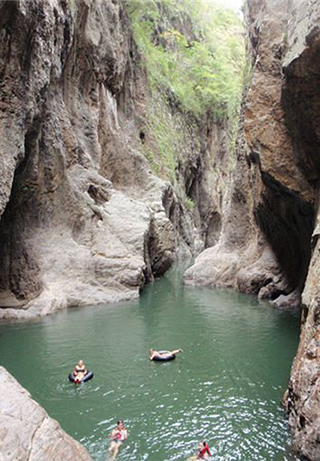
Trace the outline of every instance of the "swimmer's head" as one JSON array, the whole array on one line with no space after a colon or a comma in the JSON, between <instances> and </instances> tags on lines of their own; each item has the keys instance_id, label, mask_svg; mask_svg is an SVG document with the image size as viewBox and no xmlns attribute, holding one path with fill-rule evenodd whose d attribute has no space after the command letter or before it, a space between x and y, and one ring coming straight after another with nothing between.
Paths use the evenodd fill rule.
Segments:
<instances>
[{"instance_id":1,"label":"swimmer's head","mask_svg":"<svg viewBox=\"0 0 320 461\"><path fill-rule=\"evenodd\" d=\"M81 360L83 359L79 360L78 364L79 366L83 366L84 364L83 360Z\"/></svg>"}]
</instances>

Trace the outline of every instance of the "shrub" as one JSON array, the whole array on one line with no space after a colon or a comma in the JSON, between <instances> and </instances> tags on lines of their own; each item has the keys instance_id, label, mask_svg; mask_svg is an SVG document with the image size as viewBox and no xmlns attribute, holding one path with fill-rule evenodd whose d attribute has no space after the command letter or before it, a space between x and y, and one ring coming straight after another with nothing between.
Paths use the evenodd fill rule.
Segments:
<instances>
[{"instance_id":1,"label":"shrub","mask_svg":"<svg viewBox=\"0 0 320 461\"><path fill-rule=\"evenodd\" d=\"M242 27L240 18L230 10L210 4L204 1L186 0L129 0L126 4L129 15L131 19L135 40L143 57L143 61L148 75L151 87L173 98L176 102L176 106L181 110L190 113L197 118L201 118L206 113L212 114L217 120L230 119L236 116L241 98L244 57L244 43L241 31ZM183 25L190 25L189 30L185 31Z\"/></svg>"}]
</instances>

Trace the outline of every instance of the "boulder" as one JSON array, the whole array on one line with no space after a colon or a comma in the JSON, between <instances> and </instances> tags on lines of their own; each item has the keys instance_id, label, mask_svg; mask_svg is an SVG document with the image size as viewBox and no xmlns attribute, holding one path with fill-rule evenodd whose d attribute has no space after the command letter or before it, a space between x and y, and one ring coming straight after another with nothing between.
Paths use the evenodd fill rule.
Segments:
<instances>
[{"instance_id":1,"label":"boulder","mask_svg":"<svg viewBox=\"0 0 320 461\"><path fill-rule=\"evenodd\" d=\"M1 461L60 461L93 461L86 449L79 443L63 431L57 421L50 418L43 408L33 400L28 392L2 367L0 367L0 437L1 441L0 448L0 457Z\"/></svg>"}]
</instances>

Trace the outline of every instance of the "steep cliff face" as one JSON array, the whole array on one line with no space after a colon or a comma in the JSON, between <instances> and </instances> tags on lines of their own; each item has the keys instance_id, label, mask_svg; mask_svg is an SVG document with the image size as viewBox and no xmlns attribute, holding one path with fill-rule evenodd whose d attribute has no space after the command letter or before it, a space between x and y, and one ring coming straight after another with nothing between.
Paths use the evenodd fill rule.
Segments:
<instances>
[{"instance_id":1,"label":"steep cliff face","mask_svg":"<svg viewBox=\"0 0 320 461\"><path fill-rule=\"evenodd\" d=\"M241 127L237 147L237 164L234 175L230 204L219 243L199 256L194 267L190 268L186 274L186 283L202 283L233 287L242 291L259 294L261 298L272 299L277 305L297 304L304 284L310 258L310 240L312 232L315 209L315 186L306 174L295 151L295 142L289 130L287 120L288 116L284 101L284 91L282 77L287 25L291 12L288 1L248 1L246 12L250 42L248 53L252 61L252 75L244 96Z\"/></svg>"},{"instance_id":2,"label":"steep cliff face","mask_svg":"<svg viewBox=\"0 0 320 461\"><path fill-rule=\"evenodd\" d=\"M320 420L320 404L319 393L320 387L319 246L319 138L319 91L320 9L317 1L248 0L246 7L249 41L248 53L252 61L252 75L244 96L241 125L237 146L237 164L235 169L229 208L223 224L221 237L217 245L204 251L196 260L195 265L186 272L186 282L231 287L269 299L281 307L300 305L302 296L303 309L301 338L298 352L293 365L288 391L285 400L293 435L293 445L295 450L310 460L319 460Z\"/></svg>"},{"instance_id":3,"label":"steep cliff face","mask_svg":"<svg viewBox=\"0 0 320 461\"><path fill-rule=\"evenodd\" d=\"M1 423L0 427L1 445L1 450L0 459L3 461L24 461L28 460L37 461L72 461L76 459L80 461L92 461L92 460L85 448L65 433L57 422L49 417L45 411L31 398L28 392L19 385L19 384L4 368L0 367L0 409Z\"/></svg>"},{"instance_id":4,"label":"steep cliff face","mask_svg":"<svg viewBox=\"0 0 320 461\"><path fill-rule=\"evenodd\" d=\"M181 131L185 156L177 170L175 188L163 174L153 174L144 147L150 144L144 121L154 102L150 97L145 73L139 64L141 59L132 37L130 23L122 1L81 0L77 1L55 0L1 1L0 10L0 78L1 94L0 141L2 186L0 192L0 317L9 318L43 315L67 306L123 300L138 296L139 290L147 282L166 271L178 253L192 254L216 239L220 231L220 192L208 193L201 210L191 213L179 197L181 191L196 200L211 180L201 172L205 164L213 164L218 142L210 149L214 137L225 144L223 129L208 126L207 141L200 143L201 128L168 114Z\"/></svg>"},{"instance_id":5,"label":"steep cliff face","mask_svg":"<svg viewBox=\"0 0 320 461\"><path fill-rule=\"evenodd\" d=\"M315 188L315 209L316 215L311 242L312 254L304 289L302 295L303 310L302 319L302 329L299 347L292 369L288 392L285 399L289 417L289 422L293 430L295 448L309 460L320 460L320 362L319 271L320 267L319 250L319 172L320 161L319 156L320 136L319 113L320 96L319 92L320 84L319 62L320 42L320 6L318 2L308 2L308 4L296 2L289 19L288 27L287 50L284 61L284 73L285 79L283 93L283 105L285 110L287 124L293 143L293 147L296 160L308 181Z\"/></svg>"}]
</instances>

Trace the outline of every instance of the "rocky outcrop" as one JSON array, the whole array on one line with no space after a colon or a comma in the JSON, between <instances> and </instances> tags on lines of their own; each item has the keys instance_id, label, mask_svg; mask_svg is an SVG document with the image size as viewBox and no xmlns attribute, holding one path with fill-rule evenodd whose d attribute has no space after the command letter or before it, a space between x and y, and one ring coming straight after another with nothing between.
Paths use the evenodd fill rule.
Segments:
<instances>
[{"instance_id":1,"label":"rocky outcrop","mask_svg":"<svg viewBox=\"0 0 320 461\"><path fill-rule=\"evenodd\" d=\"M262 298L270 299L280 306L299 304L310 258L310 244L314 215L315 189L302 170L295 153L294 142L288 128L285 108L283 106L283 91L282 74L285 46L284 42L290 13L288 1L248 1L246 13L250 43L248 54L251 58L252 68L249 82L245 91L237 147L237 160L226 218L223 222L221 238L216 246L207 250L197 258L195 265L188 270L185 277L187 283L203 283L211 285L232 287L244 292L257 294Z\"/></svg>"},{"instance_id":2,"label":"rocky outcrop","mask_svg":"<svg viewBox=\"0 0 320 461\"><path fill-rule=\"evenodd\" d=\"M0 415L1 419L0 432L1 444L0 457L1 461L74 461L75 459L81 461L92 461L85 448L65 433L57 422L49 417L45 411L33 400L28 392L2 367L0 367Z\"/></svg>"},{"instance_id":3,"label":"rocky outcrop","mask_svg":"<svg viewBox=\"0 0 320 461\"><path fill-rule=\"evenodd\" d=\"M124 97L132 90L134 77L131 62L132 47L129 22L119 2L44 2L39 0L31 2L2 2L1 7L1 80L2 110L1 123L2 137L1 156L6 159L1 167L6 183L2 196L1 242L0 301L0 317L27 317L47 314L61 307L126 299L137 296L142 285L157 273L147 266L145 258L147 236L152 236L163 224L156 226L159 204L170 185L153 177L144 157L130 146L129 140L132 133L125 125L132 109L132 99ZM156 242L160 245L158 259L163 259L162 265L168 266L174 257L174 230L166 217L171 239L158 237Z\"/></svg>"},{"instance_id":4,"label":"rocky outcrop","mask_svg":"<svg viewBox=\"0 0 320 461\"><path fill-rule=\"evenodd\" d=\"M285 110L287 123L293 142L295 158L308 181L318 192L320 166L319 155L320 139L319 108L320 101L319 86L320 82L319 71L320 30L319 26L320 14L320 5L315 1L304 4L295 1L289 18L287 40L287 50L284 61L285 84L283 94L283 103ZM311 242L312 254L307 277L302 297L303 308L301 336L298 351L293 364L289 386L285 401L289 416L289 422L293 432L294 446L305 458L312 460L320 460L320 393L320 331L319 302L320 298L319 279L320 264L319 255L319 201L316 195L315 207L316 217Z\"/></svg>"},{"instance_id":5,"label":"rocky outcrop","mask_svg":"<svg viewBox=\"0 0 320 461\"><path fill-rule=\"evenodd\" d=\"M202 177L201 170L211 160L210 133L207 142L195 142L195 130L199 140L201 130L193 127L191 132L181 116L172 117L180 126L181 137L189 140L183 144L185 159L177 169L174 188L163 174L161 179L153 174L143 148L147 135L140 127L153 102L149 97L147 81L133 40L129 21L121 1L80 0L75 2L63 0L22 0L18 2L2 1L0 7L0 145L2 186L0 190L0 318L26 318L47 314L63 307L131 299L137 296L145 283L162 274L168 268L179 253L190 255L217 239L220 229L219 193L208 192L200 210L189 210L180 198L187 194L196 200L210 182L210 176ZM223 128L218 138L224 143Z\"/></svg>"},{"instance_id":6,"label":"rocky outcrop","mask_svg":"<svg viewBox=\"0 0 320 461\"><path fill-rule=\"evenodd\" d=\"M319 202L318 198L320 130L319 117L319 93L320 7L317 1L303 2L299 0L248 0L246 6L249 41L249 52L252 62L252 74L245 92L237 148L237 162L231 191L228 211L222 225L222 233L218 244L202 253L185 275L186 282L219 286L228 286L272 300L279 307L299 306L303 302L302 330L298 352L294 362L285 402L289 416L289 423L292 430L294 450L309 460L320 460L320 398L320 356L319 277L320 273L319 252Z\"/></svg>"}]
</instances>

